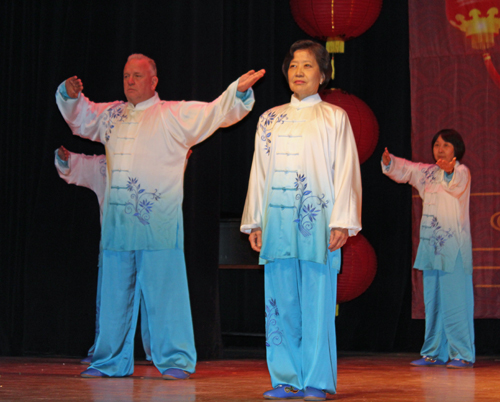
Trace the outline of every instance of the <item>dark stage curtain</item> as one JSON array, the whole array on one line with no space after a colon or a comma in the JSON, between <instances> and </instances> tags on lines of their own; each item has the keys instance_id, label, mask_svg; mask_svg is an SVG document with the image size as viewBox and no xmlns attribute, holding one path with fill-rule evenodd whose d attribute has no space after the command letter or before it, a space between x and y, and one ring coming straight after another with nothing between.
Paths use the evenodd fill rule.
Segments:
<instances>
[{"instance_id":1,"label":"dark stage curtain","mask_svg":"<svg viewBox=\"0 0 500 402\"><path fill-rule=\"evenodd\" d=\"M195 147L186 171L184 209L186 258L197 349L200 359L221 357L220 320L228 308L219 305L218 259L220 218L241 217L253 152L255 127L260 114L271 107L288 102L291 95L281 72L282 59L293 41L307 37L293 21L287 0L234 1L230 0L140 1L5 0L0 4L1 82L0 100L2 189L0 291L0 355L40 354L82 356L93 341L98 248L100 231L97 201L92 191L63 183L53 166L54 150L61 145L76 153L96 154L104 152L103 146L71 135L55 104L54 93L59 83L75 74L83 79L85 95L96 102L124 99L121 76L127 56L138 51L157 60L160 96L167 100L213 100L235 79L250 69L266 68L266 77L255 86L256 107L244 121L218 132L207 141ZM380 124L380 142L373 156L362 165L363 187L363 233L376 250L379 270L371 287L359 298L341 305L337 324L339 350L400 351L418 352L423 340L423 320L411 320L411 188L397 185L382 175L379 163L383 148L388 145L395 155L411 158L408 5L401 0L385 0L379 20L363 35L346 43L346 53L335 58L336 78L329 86L343 89L362 99L372 108ZM264 311L243 305L239 311L264 325ZM499 352L499 337L478 338L489 351ZM242 294L262 293L253 283L242 281Z\"/></svg>"},{"instance_id":2,"label":"dark stage curtain","mask_svg":"<svg viewBox=\"0 0 500 402\"><path fill-rule=\"evenodd\" d=\"M83 355L93 340L98 247L100 231L96 196L89 190L68 185L59 179L53 165L54 150L62 144L71 151L91 154L104 152L102 145L73 136L55 105L54 95L58 84L68 77L76 74L83 79L85 95L96 102L123 99L122 71L128 55L137 51L156 59L160 83L157 89L162 99L212 101L249 66L236 60L238 73L226 79L224 63L224 1L177 1L161 2L124 0L119 2L33 1L4 1L1 12L2 68L2 160L5 201L3 212L1 291L1 354L50 354ZM200 358L219 357L221 348L218 309L218 228L220 196L220 133L194 150L187 169L185 203L186 253L197 348Z\"/></svg>"}]
</instances>

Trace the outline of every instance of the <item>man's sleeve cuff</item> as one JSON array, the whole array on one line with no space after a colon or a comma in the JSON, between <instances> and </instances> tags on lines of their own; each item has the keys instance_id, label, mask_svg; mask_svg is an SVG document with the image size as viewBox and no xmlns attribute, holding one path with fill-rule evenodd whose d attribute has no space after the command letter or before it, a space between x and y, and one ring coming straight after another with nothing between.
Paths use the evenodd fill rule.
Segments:
<instances>
[{"instance_id":1,"label":"man's sleeve cuff","mask_svg":"<svg viewBox=\"0 0 500 402\"><path fill-rule=\"evenodd\" d=\"M251 92L249 88L247 91L243 92L241 92L237 90L236 95L237 98L244 102L251 96Z\"/></svg>"},{"instance_id":2,"label":"man's sleeve cuff","mask_svg":"<svg viewBox=\"0 0 500 402\"><path fill-rule=\"evenodd\" d=\"M386 165L383 163L383 159L381 159L382 165L385 172L389 172L392 162L392 157L388 165Z\"/></svg>"},{"instance_id":3,"label":"man's sleeve cuff","mask_svg":"<svg viewBox=\"0 0 500 402\"><path fill-rule=\"evenodd\" d=\"M64 82L60 84L58 90L60 94L63 98L65 100L74 99L70 97L67 92L65 82L67 81L64 81Z\"/></svg>"},{"instance_id":4,"label":"man's sleeve cuff","mask_svg":"<svg viewBox=\"0 0 500 402\"><path fill-rule=\"evenodd\" d=\"M55 154L55 155L58 166L64 169L68 169L69 167L69 160L65 161L60 158L56 149Z\"/></svg>"}]
</instances>

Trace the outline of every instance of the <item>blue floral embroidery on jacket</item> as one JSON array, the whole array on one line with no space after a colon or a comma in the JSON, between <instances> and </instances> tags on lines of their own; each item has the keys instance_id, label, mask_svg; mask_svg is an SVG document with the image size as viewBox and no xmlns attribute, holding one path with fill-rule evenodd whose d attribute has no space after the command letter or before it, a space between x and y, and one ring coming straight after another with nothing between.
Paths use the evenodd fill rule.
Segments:
<instances>
[{"instance_id":1,"label":"blue floral embroidery on jacket","mask_svg":"<svg viewBox=\"0 0 500 402\"><path fill-rule=\"evenodd\" d=\"M104 177L106 177L106 166L107 168L106 158L103 158L99 160L99 164L100 164L99 170L100 174Z\"/></svg>"},{"instance_id":2,"label":"blue floral embroidery on jacket","mask_svg":"<svg viewBox=\"0 0 500 402\"><path fill-rule=\"evenodd\" d=\"M278 317L279 313L277 305L276 300L271 298L269 301L269 305L266 304L265 308L266 328L266 346L270 348L271 343L277 346L282 343L283 332L277 326L277 322L276 317Z\"/></svg>"},{"instance_id":3,"label":"blue floral embroidery on jacket","mask_svg":"<svg viewBox=\"0 0 500 402\"><path fill-rule=\"evenodd\" d=\"M127 190L132 193L130 197L134 202L128 201L125 206L125 213L129 214L134 212L133 216L136 216L143 225L148 225L150 217L155 201L158 201L161 197L161 195L156 188L154 193L145 191L145 189L141 189L137 178L129 178L127 185Z\"/></svg>"},{"instance_id":4,"label":"blue floral embroidery on jacket","mask_svg":"<svg viewBox=\"0 0 500 402\"><path fill-rule=\"evenodd\" d=\"M261 118L263 121L264 126L268 126L272 124L272 123L276 117L276 112L272 111L266 115L262 115Z\"/></svg>"},{"instance_id":5,"label":"blue floral embroidery on jacket","mask_svg":"<svg viewBox=\"0 0 500 402\"><path fill-rule=\"evenodd\" d=\"M299 232L305 237L310 236L316 220L316 216L320 213L322 209L327 208L329 201L324 199L326 194L319 196L312 195L312 191L308 190L305 175L297 173L294 185L298 192L295 197L299 202L297 207L298 218L293 221L298 224ZM321 208L316 208L317 205Z\"/></svg>"},{"instance_id":6,"label":"blue floral embroidery on jacket","mask_svg":"<svg viewBox=\"0 0 500 402\"><path fill-rule=\"evenodd\" d=\"M421 170L424 175L420 181L421 184L424 185L428 183L432 184L437 182L437 178L436 176L438 172L441 169L436 165L432 165L432 166L425 168Z\"/></svg>"},{"instance_id":7,"label":"blue floral embroidery on jacket","mask_svg":"<svg viewBox=\"0 0 500 402\"><path fill-rule=\"evenodd\" d=\"M103 115L103 119L102 123L106 130L105 134L105 138L106 142L109 141L112 131L115 127L115 124L124 120L128 117L124 112L125 110L125 105L123 102L110 107Z\"/></svg>"},{"instance_id":8,"label":"blue floral embroidery on jacket","mask_svg":"<svg viewBox=\"0 0 500 402\"><path fill-rule=\"evenodd\" d=\"M261 126L263 133L261 136L261 140L264 141L264 149L269 156L271 149L271 138L270 138L272 133L271 132L267 132L267 130L265 127Z\"/></svg>"},{"instance_id":9,"label":"blue floral embroidery on jacket","mask_svg":"<svg viewBox=\"0 0 500 402\"><path fill-rule=\"evenodd\" d=\"M288 117L286 113L282 113L277 119L276 123L280 123L282 124L286 121L284 120L288 120Z\"/></svg>"},{"instance_id":10,"label":"blue floral embroidery on jacket","mask_svg":"<svg viewBox=\"0 0 500 402\"><path fill-rule=\"evenodd\" d=\"M430 245L434 248L434 255L440 255L443 248L448 240L454 236L452 229L443 229L440 224L436 216L432 215L424 215L424 218L430 219L430 223L427 225L422 224L423 228L431 229L432 231L430 238L420 238L424 240L428 240Z\"/></svg>"},{"instance_id":11,"label":"blue floral embroidery on jacket","mask_svg":"<svg viewBox=\"0 0 500 402\"><path fill-rule=\"evenodd\" d=\"M262 131L261 139L264 143L264 149L269 156L271 149L271 136L272 132L268 130L276 118L276 124L280 123L283 124L288 118L286 113L282 113L278 118L275 111L271 111L266 115L261 115L259 124Z\"/></svg>"}]
</instances>

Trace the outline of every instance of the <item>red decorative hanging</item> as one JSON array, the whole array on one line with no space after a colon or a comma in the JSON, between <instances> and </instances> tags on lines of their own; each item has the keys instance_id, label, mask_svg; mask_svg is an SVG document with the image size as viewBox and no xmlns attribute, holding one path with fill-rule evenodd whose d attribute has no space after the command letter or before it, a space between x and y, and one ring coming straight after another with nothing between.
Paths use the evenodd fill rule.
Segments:
<instances>
[{"instance_id":1,"label":"red decorative hanging","mask_svg":"<svg viewBox=\"0 0 500 402\"><path fill-rule=\"evenodd\" d=\"M373 153L377 144L379 135L379 126L376 118L374 114L367 104L357 97L339 89L326 89L318 93L324 101L339 106L347 112L353 131L357 147L360 163L365 162Z\"/></svg>"},{"instance_id":2,"label":"red decorative hanging","mask_svg":"<svg viewBox=\"0 0 500 402\"><path fill-rule=\"evenodd\" d=\"M500 75L497 71L491 59L491 55L488 53L484 53L483 55L483 59L488 73L495 84L496 86L500 88Z\"/></svg>"},{"instance_id":3,"label":"red decorative hanging","mask_svg":"<svg viewBox=\"0 0 500 402\"><path fill-rule=\"evenodd\" d=\"M473 49L484 50L494 46L494 37L499 34L500 24L500 2L497 0L471 0L467 1L459 0L446 0L446 15L451 25L464 32L467 38L471 38L471 45Z\"/></svg>"},{"instance_id":4,"label":"red decorative hanging","mask_svg":"<svg viewBox=\"0 0 500 402\"><path fill-rule=\"evenodd\" d=\"M366 291L371 284L375 276L377 268L377 262L376 255L373 248L365 237L361 233L353 237L349 237L342 249L342 266L340 275L338 275L337 296L337 304L349 301L359 296Z\"/></svg>"},{"instance_id":5,"label":"red decorative hanging","mask_svg":"<svg viewBox=\"0 0 500 402\"><path fill-rule=\"evenodd\" d=\"M290 4L292 15L299 26L309 35L321 40L327 41L326 47L329 53L344 53L344 41L360 35L370 28L379 16L382 5L382 0L290 0ZM332 68L333 66L333 56L332 58Z\"/></svg>"}]
</instances>

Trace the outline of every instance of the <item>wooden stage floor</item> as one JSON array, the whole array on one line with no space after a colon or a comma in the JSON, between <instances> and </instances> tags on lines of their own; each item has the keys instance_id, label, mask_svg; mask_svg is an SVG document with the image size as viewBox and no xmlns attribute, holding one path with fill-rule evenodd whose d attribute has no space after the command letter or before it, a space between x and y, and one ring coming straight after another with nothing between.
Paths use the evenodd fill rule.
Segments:
<instances>
[{"instance_id":1,"label":"wooden stage floor","mask_svg":"<svg viewBox=\"0 0 500 402\"><path fill-rule=\"evenodd\" d=\"M85 369L77 359L59 358L0 357L0 401L170 401L181 402L192 401L263 401L262 394L271 387L265 360L253 359L206 361L198 363L196 373L187 381L167 381L162 379L156 368L141 362L136 363L134 376L126 378L90 379L80 378L79 373ZM362 354L340 354L338 364L338 394L328 396L328 400L345 401L437 401L441 402L454 401L464 402L473 401L500 401L500 357L479 357L474 369L453 370L444 368L417 368L409 366L408 362L419 357L414 354Z\"/></svg>"}]
</instances>

